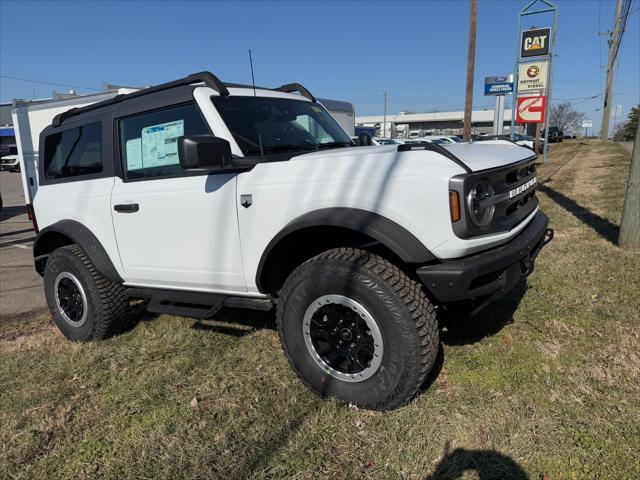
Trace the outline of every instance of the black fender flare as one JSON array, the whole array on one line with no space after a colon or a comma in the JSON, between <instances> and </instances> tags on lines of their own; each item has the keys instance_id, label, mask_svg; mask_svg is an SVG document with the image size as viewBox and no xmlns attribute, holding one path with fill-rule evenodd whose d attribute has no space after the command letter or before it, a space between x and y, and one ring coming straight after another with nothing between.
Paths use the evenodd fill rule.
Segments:
<instances>
[{"instance_id":1,"label":"black fender flare","mask_svg":"<svg viewBox=\"0 0 640 480\"><path fill-rule=\"evenodd\" d=\"M114 266L106 251L96 236L85 225L73 220L61 220L45 228L38 233L33 244L33 254L36 265L36 269L42 276L44 271L44 260L54 249L64 245L59 242L59 234L69 238L74 243L79 245L87 255L97 270L107 279L114 282L123 283L123 280Z\"/></svg>"},{"instance_id":2,"label":"black fender flare","mask_svg":"<svg viewBox=\"0 0 640 480\"><path fill-rule=\"evenodd\" d=\"M377 213L360 209L343 207L335 207L316 210L304 214L293 220L274 236L265 249L259 262L256 274L256 284L259 290L262 291L261 280L264 268L271 253L280 241L296 231L312 227L340 227L364 234L380 243L390 250L404 262L408 264L425 264L437 259L414 235L397 223Z\"/></svg>"}]
</instances>

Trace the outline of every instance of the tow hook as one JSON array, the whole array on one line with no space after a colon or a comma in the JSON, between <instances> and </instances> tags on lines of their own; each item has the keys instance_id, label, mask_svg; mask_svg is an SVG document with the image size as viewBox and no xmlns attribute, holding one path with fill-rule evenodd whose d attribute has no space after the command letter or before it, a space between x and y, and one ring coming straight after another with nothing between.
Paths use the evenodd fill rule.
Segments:
<instances>
[{"instance_id":1,"label":"tow hook","mask_svg":"<svg viewBox=\"0 0 640 480\"><path fill-rule=\"evenodd\" d=\"M547 228L545 232L543 244L545 245L552 241L554 237L554 230L550 228Z\"/></svg>"},{"instance_id":2,"label":"tow hook","mask_svg":"<svg viewBox=\"0 0 640 480\"><path fill-rule=\"evenodd\" d=\"M522 271L523 277L527 277L533 272L534 268L534 262L529 259L526 259L521 262Z\"/></svg>"}]
</instances>

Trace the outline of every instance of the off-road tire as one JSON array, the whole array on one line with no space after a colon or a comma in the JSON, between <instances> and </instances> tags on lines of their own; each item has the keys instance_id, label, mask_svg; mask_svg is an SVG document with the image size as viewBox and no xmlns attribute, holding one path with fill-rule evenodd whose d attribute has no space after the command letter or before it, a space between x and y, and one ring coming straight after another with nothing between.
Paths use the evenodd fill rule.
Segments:
<instances>
[{"instance_id":1,"label":"off-road tire","mask_svg":"<svg viewBox=\"0 0 640 480\"><path fill-rule=\"evenodd\" d=\"M360 249L340 248L327 251L303 263L289 276L280 292L277 308L277 329L287 360L304 384L320 397L333 397L366 409L383 410L396 408L405 404L416 395L436 361L439 347L439 331L435 310L420 285L384 258ZM306 310L316 298L331 294L349 297L361 304L371 313L382 334L384 349L381 365L373 376L360 382L348 382L327 374L312 357L305 343L303 331L303 318Z\"/></svg>"},{"instance_id":2,"label":"off-road tire","mask_svg":"<svg viewBox=\"0 0 640 480\"><path fill-rule=\"evenodd\" d=\"M132 323L132 316L130 315L129 300L124 293L124 288L121 284L108 280L97 270L83 250L78 245L74 244L57 249L49 255L44 272L44 282L45 294L49 308L55 323L66 338L73 341L103 340L119 333L131 327ZM79 280L85 292L88 306L86 322L82 326L76 327L67 322L62 315L57 304L54 289L55 279L62 272L69 272Z\"/></svg>"}]
</instances>

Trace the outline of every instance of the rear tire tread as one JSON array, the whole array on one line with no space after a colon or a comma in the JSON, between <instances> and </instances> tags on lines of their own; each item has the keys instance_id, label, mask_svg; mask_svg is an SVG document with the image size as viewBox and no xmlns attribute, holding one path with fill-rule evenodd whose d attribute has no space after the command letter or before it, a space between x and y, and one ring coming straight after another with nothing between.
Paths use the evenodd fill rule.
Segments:
<instances>
[{"instance_id":1,"label":"rear tire tread","mask_svg":"<svg viewBox=\"0 0 640 480\"><path fill-rule=\"evenodd\" d=\"M76 244L61 247L77 258L84 266L93 280L95 288L99 296L99 304L94 306L97 312L100 317L100 321L96 322L94 330L91 336L92 340L103 340L118 334L127 329L131 323L131 318L129 306L129 300L124 293L125 289L122 284L108 280L99 272L81 247ZM91 290L91 285L87 287Z\"/></svg>"}]
</instances>

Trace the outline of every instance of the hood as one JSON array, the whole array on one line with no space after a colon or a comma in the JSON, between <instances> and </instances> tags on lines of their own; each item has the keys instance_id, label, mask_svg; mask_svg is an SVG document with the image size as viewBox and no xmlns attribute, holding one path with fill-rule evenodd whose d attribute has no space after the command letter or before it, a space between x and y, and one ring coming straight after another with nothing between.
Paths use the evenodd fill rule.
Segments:
<instances>
[{"instance_id":1,"label":"hood","mask_svg":"<svg viewBox=\"0 0 640 480\"><path fill-rule=\"evenodd\" d=\"M291 160L307 160L320 157L327 158L337 158L345 156L351 157L355 155L359 155L364 156L379 153L389 153L397 150L398 145L392 145L378 146L374 145L372 146L361 146L346 148L336 148L305 153L298 154L291 158Z\"/></svg>"},{"instance_id":2,"label":"hood","mask_svg":"<svg viewBox=\"0 0 640 480\"><path fill-rule=\"evenodd\" d=\"M448 151L475 172L504 166L521 161L526 159L535 157L529 149L505 141L504 144L496 144L482 141L484 142L461 143L441 146Z\"/></svg>"},{"instance_id":3,"label":"hood","mask_svg":"<svg viewBox=\"0 0 640 480\"><path fill-rule=\"evenodd\" d=\"M499 144L491 144L487 142L450 144L437 146L433 144L434 149L428 149L429 155L444 155L437 150L441 147L454 156L462 163L474 172L503 166L530 158L535 157L530 150L506 141ZM306 153L295 156L290 160L307 160L319 157L337 159L344 156L367 156L378 154L382 155L397 152L399 145L386 145L384 146L376 146L345 148L340 148L322 151ZM417 151L419 146L415 146Z\"/></svg>"}]
</instances>

